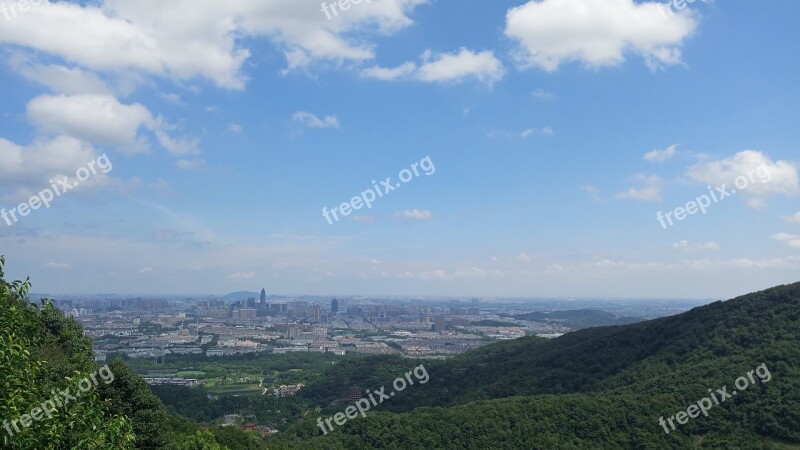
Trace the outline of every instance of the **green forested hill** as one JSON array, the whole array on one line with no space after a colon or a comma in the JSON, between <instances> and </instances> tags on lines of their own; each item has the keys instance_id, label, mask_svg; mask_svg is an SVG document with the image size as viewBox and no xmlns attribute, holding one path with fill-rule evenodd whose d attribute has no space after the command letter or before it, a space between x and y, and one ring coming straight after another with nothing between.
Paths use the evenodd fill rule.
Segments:
<instances>
[{"instance_id":1,"label":"green forested hill","mask_svg":"<svg viewBox=\"0 0 800 450\"><path fill-rule=\"evenodd\" d=\"M325 447L444 448L694 448L800 448L800 282L709 305L679 315L630 325L582 330L550 341L533 338L495 344L440 363L426 363L431 381L408 389L388 402L385 409L403 413L374 413L368 418L351 420L340 431L314 438L308 445ZM699 416L667 435L658 423L659 416L669 417L710 394L707 390L734 386L734 380L764 363L772 378L763 384L760 380L734 398L710 410L708 417ZM357 382L359 372L345 364L330 369L333 377L349 374L347 381ZM294 434L306 439L321 433L309 423L298 426ZM398 365L400 361L384 360L378 371ZM372 386L389 385L391 378L380 383L373 379Z\"/></svg>"},{"instance_id":2,"label":"green forested hill","mask_svg":"<svg viewBox=\"0 0 800 450\"><path fill-rule=\"evenodd\" d=\"M266 441L233 429L212 428L202 432L196 422L172 416L139 376L119 360L108 365L115 379L87 392L80 400L12 436L5 432L0 448L68 449L77 448L207 449L311 448L470 449L672 449L695 448L742 449L800 449L800 282L701 307L680 315L628 325L581 330L552 340L528 338L498 343L443 361L421 361L387 356L346 359L328 368L318 382L310 383L294 400L304 407L305 419ZM46 302L34 307L27 300L28 283L4 281L0 257L0 417L17 419L50 397L52 391L69 387L96 371L89 340L83 337L81 326ZM389 386L396 377L423 363L430 381L410 386L385 404L323 436L315 420L344 409L330 404L355 384L363 389ZM737 379L760 367L757 378L724 402L666 434L658 418L669 418L724 386L731 393Z\"/></svg>"},{"instance_id":3,"label":"green forested hill","mask_svg":"<svg viewBox=\"0 0 800 450\"><path fill-rule=\"evenodd\" d=\"M131 371L123 362L115 361L100 369L95 363L90 339L83 336L82 326L72 318L65 317L50 302L42 301L40 305L31 304L27 297L30 285L27 281L6 282L3 271L5 259L0 255L0 420L4 421L0 433L0 448L45 450L90 449L104 450L143 449L192 450L255 449L265 448L260 439L236 430L200 431L198 424L168 414L163 404L152 394L144 380Z\"/></svg>"}]
</instances>

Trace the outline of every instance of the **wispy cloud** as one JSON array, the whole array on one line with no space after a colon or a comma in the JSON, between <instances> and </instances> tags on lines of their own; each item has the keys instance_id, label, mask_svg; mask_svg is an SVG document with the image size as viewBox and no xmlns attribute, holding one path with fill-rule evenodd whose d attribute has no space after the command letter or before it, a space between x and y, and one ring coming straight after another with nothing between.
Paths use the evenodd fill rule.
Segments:
<instances>
[{"instance_id":1,"label":"wispy cloud","mask_svg":"<svg viewBox=\"0 0 800 450\"><path fill-rule=\"evenodd\" d=\"M670 159L675 155L677 147L677 143L662 150L653 150L649 152L644 155L644 159L648 161L655 162L664 162Z\"/></svg>"},{"instance_id":2,"label":"wispy cloud","mask_svg":"<svg viewBox=\"0 0 800 450\"><path fill-rule=\"evenodd\" d=\"M711 241L706 243L693 244L686 240L683 240L672 244L673 249L680 251L687 252L706 250L719 250L720 246L715 242Z\"/></svg>"},{"instance_id":3,"label":"wispy cloud","mask_svg":"<svg viewBox=\"0 0 800 450\"><path fill-rule=\"evenodd\" d=\"M645 186L638 188L631 188L627 191L619 193L615 196L619 199L658 202L662 200L661 192L663 183L661 177L654 175L650 176L638 175L633 178Z\"/></svg>"},{"instance_id":4,"label":"wispy cloud","mask_svg":"<svg viewBox=\"0 0 800 450\"><path fill-rule=\"evenodd\" d=\"M398 211L394 213L394 217L416 220L427 220L432 219L433 215L431 211L425 210L414 209L412 210Z\"/></svg>"},{"instance_id":5,"label":"wispy cloud","mask_svg":"<svg viewBox=\"0 0 800 450\"><path fill-rule=\"evenodd\" d=\"M335 115L329 115L321 119L315 115L315 114L303 111L298 111L293 114L292 119L294 121L302 124L308 127L315 128L339 128L340 125L338 119Z\"/></svg>"}]
</instances>

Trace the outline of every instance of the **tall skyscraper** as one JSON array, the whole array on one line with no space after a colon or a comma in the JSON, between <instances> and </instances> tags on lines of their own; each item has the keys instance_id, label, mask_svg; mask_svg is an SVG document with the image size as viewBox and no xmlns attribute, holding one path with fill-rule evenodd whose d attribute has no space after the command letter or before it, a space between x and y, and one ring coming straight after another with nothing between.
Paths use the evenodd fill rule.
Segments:
<instances>
[{"instance_id":1,"label":"tall skyscraper","mask_svg":"<svg viewBox=\"0 0 800 450\"><path fill-rule=\"evenodd\" d=\"M331 312L332 314L336 314L338 312L339 308L339 307L337 299L334 298L331 303Z\"/></svg>"},{"instance_id":2,"label":"tall skyscraper","mask_svg":"<svg viewBox=\"0 0 800 450\"><path fill-rule=\"evenodd\" d=\"M446 325L445 316L443 315L438 315L440 316L436 316L435 321L434 331L439 332L444 332L446 329Z\"/></svg>"},{"instance_id":3,"label":"tall skyscraper","mask_svg":"<svg viewBox=\"0 0 800 450\"><path fill-rule=\"evenodd\" d=\"M260 304L262 305L266 304L266 292L264 288L263 287L260 296Z\"/></svg>"}]
</instances>

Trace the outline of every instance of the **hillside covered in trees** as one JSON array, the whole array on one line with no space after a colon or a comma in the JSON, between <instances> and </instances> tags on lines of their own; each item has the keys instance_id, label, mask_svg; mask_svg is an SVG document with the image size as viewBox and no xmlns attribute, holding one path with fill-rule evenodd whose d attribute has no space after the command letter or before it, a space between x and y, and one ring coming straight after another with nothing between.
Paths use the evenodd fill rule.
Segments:
<instances>
[{"instance_id":1,"label":"hillside covered in trees","mask_svg":"<svg viewBox=\"0 0 800 450\"><path fill-rule=\"evenodd\" d=\"M0 264L0 417L12 422L3 433L2 448L71 449L191 449L376 448L399 449L459 448L634 449L731 448L800 449L800 282L697 308L680 315L627 325L585 329L551 340L533 337L497 343L442 361L421 361L389 356L346 359L327 368L292 400L299 420L286 431L265 440L237 430L212 427L204 430L189 416L206 421L218 413L196 410L205 400L202 395L159 394L171 404L168 409L124 362L116 360L103 369L95 365L90 342L76 321L67 318L46 301L34 306L27 300L29 282L5 281ZM423 363L430 382L417 384L371 410L365 418L353 419L323 436L316 419L343 411L346 406L336 402L348 386L377 389ZM666 432L659 418L671 418L723 386L731 391L749 371L752 383L726 401ZM36 419L35 410L56 393L70 387L75 394L81 381L106 372L113 372L113 381L96 383L72 402ZM29 426L17 418L32 415Z\"/></svg>"},{"instance_id":2,"label":"hillside covered in trees","mask_svg":"<svg viewBox=\"0 0 800 450\"><path fill-rule=\"evenodd\" d=\"M697 308L683 314L635 324L578 331L553 340L527 338L495 344L438 363L427 363L431 382L406 390L386 404L384 411L363 419L351 420L339 430L324 437L312 422L297 427L292 445L302 445L312 436L311 445L331 448L655 448L800 448L800 282ZM392 382L389 377L376 381L372 374L386 372L397 374L412 363L387 357L368 364L359 360L331 367L327 385L311 387L303 394L317 401L327 400L322 393L334 391L336 383L348 382L377 387ZM666 434L658 419L673 415L725 385L733 390L735 380L763 363L772 376L768 382L756 382L737 396Z\"/></svg>"},{"instance_id":3,"label":"hillside covered in trees","mask_svg":"<svg viewBox=\"0 0 800 450\"><path fill-rule=\"evenodd\" d=\"M171 415L142 379L121 362L117 361L99 369L95 363L90 339L83 336L82 326L74 320L65 316L46 300L36 306L26 299L31 283L21 281L7 282L4 276L5 259L0 256L0 421L4 419L0 449L145 449L194 450L251 449L266 448L259 439L236 430L215 429L203 432L197 423Z\"/></svg>"}]
</instances>

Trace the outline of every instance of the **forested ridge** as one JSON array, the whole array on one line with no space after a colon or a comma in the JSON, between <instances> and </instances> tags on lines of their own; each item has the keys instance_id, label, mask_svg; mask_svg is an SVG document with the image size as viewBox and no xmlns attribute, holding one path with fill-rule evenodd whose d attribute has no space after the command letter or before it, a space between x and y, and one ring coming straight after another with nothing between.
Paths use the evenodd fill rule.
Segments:
<instances>
[{"instance_id":1,"label":"forested ridge","mask_svg":"<svg viewBox=\"0 0 800 450\"><path fill-rule=\"evenodd\" d=\"M352 448L361 446L391 448L800 448L800 282L696 308L683 314L629 325L586 329L551 340L526 338L491 345L441 362L426 362L431 381L404 391L385 405L384 410L365 419L351 420L337 432L311 439L311 448ZM773 376L768 383L757 383L730 401L666 434L657 421L662 416L669 417L708 395L708 390L733 385L735 379L763 363ZM330 368L329 385L309 388L304 395L335 390L335 383L360 382L359 374L368 372L365 362L353 361ZM310 422L296 427L294 445L303 445L309 438L321 434ZM374 360L370 373L387 369L399 373L402 360L385 358ZM370 386L387 385L389 377L382 381L370 380Z\"/></svg>"},{"instance_id":2,"label":"forested ridge","mask_svg":"<svg viewBox=\"0 0 800 450\"><path fill-rule=\"evenodd\" d=\"M182 398L173 392L160 393L172 406L166 407L122 360L109 363L115 381L101 384L74 403L14 435L3 432L2 448L66 449L70 448L163 449L356 448L416 449L444 448L565 449L800 448L800 286L800 282L708 305L675 316L627 325L585 329L550 340L532 337L497 343L442 361L422 361L390 356L346 359L332 365L290 403L304 419L267 440L235 429L212 427L204 431L196 421L172 413L195 408L194 417L207 421L222 411L196 409L206 400L202 391ZM34 306L26 299L30 283L5 281L0 260L0 418L11 420L29 412L57 390L67 387L97 370L89 341L78 322L64 316L47 301ZM412 386L360 417L323 436L315 420L342 410L347 405L335 405L351 385L374 389L391 385L393 380L419 364L425 365L430 381ZM734 385L734 380L762 364L771 372L769 382L757 382L703 416L694 418L667 434L659 424L659 417L669 417L708 395L709 390Z\"/></svg>"}]
</instances>

